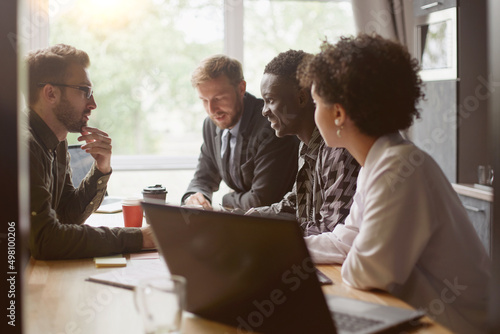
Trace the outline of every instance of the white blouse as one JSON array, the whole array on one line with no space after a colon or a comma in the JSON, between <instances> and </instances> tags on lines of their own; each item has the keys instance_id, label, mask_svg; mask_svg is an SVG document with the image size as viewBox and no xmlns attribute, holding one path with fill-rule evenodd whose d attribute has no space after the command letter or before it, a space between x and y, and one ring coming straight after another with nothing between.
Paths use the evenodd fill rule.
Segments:
<instances>
[{"instance_id":1,"label":"white blouse","mask_svg":"<svg viewBox=\"0 0 500 334\"><path fill-rule=\"evenodd\" d=\"M345 283L359 289L381 289L389 292L417 308L424 309L429 316L458 333L479 333L485 331L487 316L487 299L490 274L490 259L479 239L458 196L435 161L427 154L396 133L379 138L371 148L358 178L357 191L350 214L343 227L322 235L306 238L312 256L318 262L341 263L345 259L342 269L342 276Z\"/></svg>"}]
</instances>

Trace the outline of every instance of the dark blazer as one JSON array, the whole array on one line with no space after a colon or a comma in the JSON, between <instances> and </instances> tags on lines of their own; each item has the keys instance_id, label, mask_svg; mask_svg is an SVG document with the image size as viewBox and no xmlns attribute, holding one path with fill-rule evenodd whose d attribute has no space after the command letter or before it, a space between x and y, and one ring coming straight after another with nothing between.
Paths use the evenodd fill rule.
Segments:
<instances>
[{"instance_id":1,"label":"dark blazer","mask_svg":"<svg viewBox=\"0 0 500 334\"><path fill-rule=\"evenodd\" d=\"M219 128L207 117L204 122L203 129L203 142L195 175L182 199L182 203L190 195L196 192L200 192L211 202L213 192L218 190L222 179L234 191L224 195L222 206L247 210L252 207L257 207L279 202L292 187L297 172L298 150L299 140L294 136L287 136L283 138L277 138L267 119L262 116L263 101L248 93L244 94L244 109L234 152L233 161L237 161L240 168L235 168L239 183L234 181L230 176L225 176L223 172L221 154L221 138L223 131Z\"/></svg>"}]
</instances>

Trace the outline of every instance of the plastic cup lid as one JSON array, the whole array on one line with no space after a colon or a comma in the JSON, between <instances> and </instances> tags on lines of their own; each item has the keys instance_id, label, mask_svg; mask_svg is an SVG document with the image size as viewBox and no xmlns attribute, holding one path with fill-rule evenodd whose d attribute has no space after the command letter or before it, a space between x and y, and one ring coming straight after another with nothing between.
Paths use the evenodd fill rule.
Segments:
<instances>
[{"instance_id":1,"label":"plastic cup lid","mask_svg":"<svg viewBox=\"0 0 500 334\"><path fill-rule=\"evenodd\" d=\"M165 193L167 189L160 184L156 184L158 185L150 186L149 186L143 189L143 193Z\"/></svg>"}]
</instances>

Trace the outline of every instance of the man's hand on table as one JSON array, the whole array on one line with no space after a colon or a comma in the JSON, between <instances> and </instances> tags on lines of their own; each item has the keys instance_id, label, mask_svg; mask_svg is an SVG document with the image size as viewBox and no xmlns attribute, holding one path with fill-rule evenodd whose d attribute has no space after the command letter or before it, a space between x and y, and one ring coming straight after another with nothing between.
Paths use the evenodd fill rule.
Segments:
<instances>
[{"instance_id":1,"label":"man's hand on table","mask_svg":"<svg viewBox=\"0 0 500 334\"><path fill-rule=\"evenodd\" d=\"M189 196L185 201L185 205L201 205L206 210L213 210L211 203L206 199L202 193L198 192Z\"/></svg>"},{"instance_id":2,"label":"man's hand on table","mask_svg":"<svg viewBox=\"0 0 500 334\"><path fill-rule=\"evenodd\" d=\"M154 242L153 233L153 232L150 226L148 225L146 226L141 228L141 230L143 237L143 243L142 247L145 248L156 248L156 246Z\"/></svg>"}]
</instances>

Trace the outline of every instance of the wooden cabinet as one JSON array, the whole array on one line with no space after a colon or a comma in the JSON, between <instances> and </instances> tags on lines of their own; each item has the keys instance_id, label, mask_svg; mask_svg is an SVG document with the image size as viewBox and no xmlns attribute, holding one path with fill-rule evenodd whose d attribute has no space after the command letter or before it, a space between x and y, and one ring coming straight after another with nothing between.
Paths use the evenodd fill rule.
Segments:
<instances>
[{"instance_id":1,"label":"wooden cabinet","mask_svg":"<svg viewBox=\"0 0 500 334\"><path fill-rule=\"evenodd\" d=\"M462 185L454 184L453 186L462 202L477 233L488 254L491 256L492 244L492 206L493 196L492 191L481 190L475 188L471 185Z\"/></svg>"},{"instance_id":2,"label":"wooden cabinet","mask_svg":"<svg viewBox=\"0 0 500 334\"><path fill-rule=\"evenodd\" d=\"M460 198L465 207L477 233L481 241L485 247L489 255L491 255L491 203L486 201L470 197L469 196L459 195Z\"/></svg>"}]
</instances>

